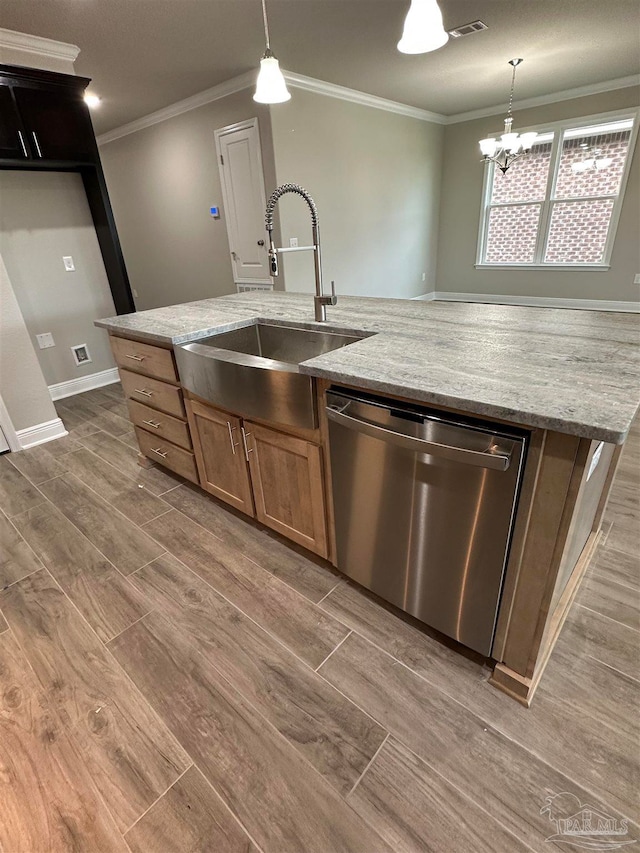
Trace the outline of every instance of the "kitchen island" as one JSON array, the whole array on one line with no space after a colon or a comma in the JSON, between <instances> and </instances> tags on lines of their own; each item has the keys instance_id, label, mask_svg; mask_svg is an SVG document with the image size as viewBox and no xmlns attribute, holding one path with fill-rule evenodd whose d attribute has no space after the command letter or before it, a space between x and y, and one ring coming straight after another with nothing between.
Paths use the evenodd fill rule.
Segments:
<instances>
[{"instance_id":1,"label":"kitchen island","mask_svg":"<svg viewBox=\"0 0 640 853\"><path fill-rule=\"evenodd\" d=\"M332 384L398 401L422 404L447 414L477 416L527 432L527 449L490 657L496 664L491 682L524 703L529 704L600 534L600 524L620 449L640 403L640 318L634 315L489 305L341 297L323 328L369 336L301 363L298 371L314 378L319 424L307 432L258 421L253 430L267 447L279 446L280 462L303 458L318 498L310 503L311 533L277 518L283 495L268 494L269 486L255 466L261 447L245 448L250 474L236 491L216 484L217 436L228 428L234 450L233 429L244 438L243 411L211 407L211 401L182 388L169 351L176 346L261 322L314 329L311 299L302 294L248 293L163 308L97 321L110 332L143 455L171 467L169 449L176 460L173 470L336 564L336 553L327 424L324 418L326 391ZM141 374L166 383L158 410L171 415L172 434L158 455L148 424L155 422L130 380ZM125 352L123 339L139 343L145 350ZM181 394L187 410L181 420Z\"/></svg>"}]
</instances>

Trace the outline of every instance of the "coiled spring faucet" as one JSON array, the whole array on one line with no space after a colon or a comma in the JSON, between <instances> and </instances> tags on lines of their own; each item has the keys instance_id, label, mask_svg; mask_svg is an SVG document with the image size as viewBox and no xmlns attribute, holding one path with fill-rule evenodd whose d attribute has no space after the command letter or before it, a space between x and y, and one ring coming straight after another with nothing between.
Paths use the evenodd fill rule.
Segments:
<instances>
[{"instance_id":1,"label":"coiled spring faucet","mask_svg":"<svg viewBox=\"0 0 640 853\"><path fill-rule=\"evenodd\" d=\"M337 297L335 291L335 281L330 282L332 292L330 296L323 294L320 238L318 213L316 205L313 199L305 189L295 184L287 183L278 187L271 195L267 204L265 216L265 223L269 238L269 254L270 274L276 277L279 273L278 253L293 251L306 251L310 250L314 252L314 262L316 294L314 298L315 320L319 322L326 322L326 305L337 305ZM294 193L301 196L306 202L311 214L313 245L309 246L285 248L276 248L273 239L273 216L276 204L281 197L288 193Z\"/></svg>"}]
</instances>

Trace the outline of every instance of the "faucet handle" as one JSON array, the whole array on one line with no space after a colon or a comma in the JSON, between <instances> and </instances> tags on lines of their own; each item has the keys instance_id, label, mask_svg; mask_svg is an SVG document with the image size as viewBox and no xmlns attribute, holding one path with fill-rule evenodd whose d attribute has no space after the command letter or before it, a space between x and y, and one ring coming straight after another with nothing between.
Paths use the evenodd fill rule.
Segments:
<instances>
[{"instance_id":1,"label":"faucet handle","mask_svg":"<svg viewBox=\"0 0 640 853\"><path fill-rule=\"evenodd\" d=\"M338 304L337 303L337 298L335 286L335 281L331 279L331 294L330 303L328 304L334 305Z\"/></svg>"}]
</instances>

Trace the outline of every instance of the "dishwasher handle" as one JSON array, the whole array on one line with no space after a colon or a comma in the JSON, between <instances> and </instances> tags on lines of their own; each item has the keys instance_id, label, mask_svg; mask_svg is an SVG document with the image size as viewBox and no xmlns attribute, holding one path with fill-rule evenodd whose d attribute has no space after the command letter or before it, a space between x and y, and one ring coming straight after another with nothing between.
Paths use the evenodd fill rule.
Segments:
<instances>
[{"instance_id":1,"label":"dishwasher handle","mask_svg":"<svg viewBox=\"0 0 640 853\"><path fill-rule=\"evenodd\" d=\"M509 467L511 459L511 454L507 452L498 453L466 449L461 447L446 445L406 435L349 415L344 412L345 407L338 409L328 406L326 410L329 419L348 428L372 437L395 444L406 449L421 453L437 456L466 464L502 471L506 471Z\"/></svg>"}]
</instances>

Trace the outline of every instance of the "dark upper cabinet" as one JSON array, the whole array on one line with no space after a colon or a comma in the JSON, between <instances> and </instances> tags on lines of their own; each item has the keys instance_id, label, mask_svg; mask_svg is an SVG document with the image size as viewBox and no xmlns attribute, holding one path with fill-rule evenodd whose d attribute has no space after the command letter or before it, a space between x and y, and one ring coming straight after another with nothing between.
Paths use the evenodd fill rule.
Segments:
<instances>
[{"instance_id":1,"label":"dark upper cabinet","mask_svg":"<svg viewBox=\"0 0 640 853\"><path fill-rule=\"evenodd\" d=\"M38 161L81 164L95 162L98 158L94 133L87 105L84 101L84 92L89 80L80 77L12 66L0 66L0 161L28 161L35 166Z\"/></svg>"},{"instance_id":2,"label":"dark upper cabinet","mask_svg":"<svg viewBox=\"0 0 640 853\"><path fill-rule=\"evenodd\" d=\"M86 78L20 66L0 64L0 170L64 171L75 172L81 175L116 310L120 314L136 311L130 287L88 108L84 100L84 91L90 81Z\"/></svg>"},{"instance_id":3,"label":"dark upper cabinet","mask_svg":"<svg viewBox=\"0 0 640 853\"><path fill-rule=\"evenodd\" d=\"M30 151L26 141L24 128L22 127L10 86L6 85L0 85L0 158L13 159L26 159L30 157Z\"/></svg>"},{"instance_id":4,"label":"dark upper cabinet","mask_svg":"<svg viewBox=\"0 0 640 853\"><path fill-rule=\"evenodd\" d=\"M87 106L84 102L82 92L76 90L35 88L19 86L13 86L13 92L26 137L32 156L36 159L59 161L92 161L95 156L94 133Z\"/></svg>"}]
</instances>

